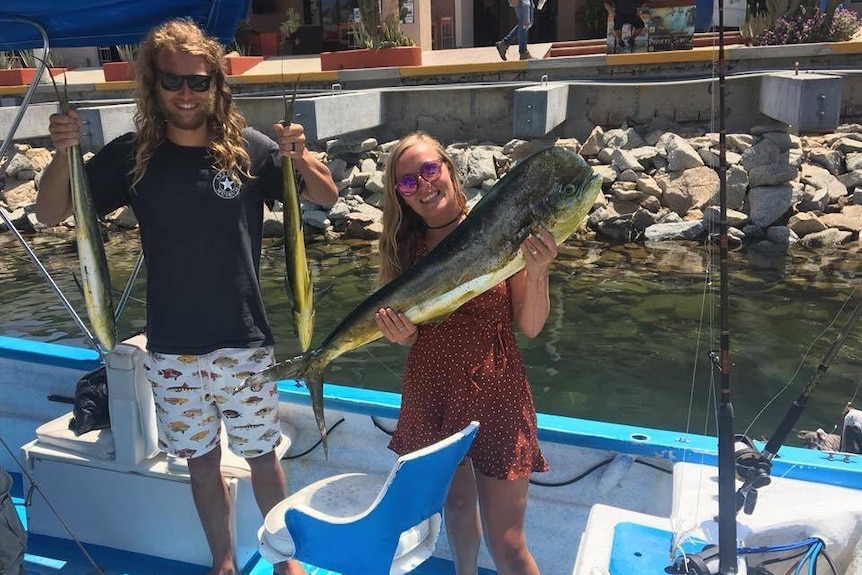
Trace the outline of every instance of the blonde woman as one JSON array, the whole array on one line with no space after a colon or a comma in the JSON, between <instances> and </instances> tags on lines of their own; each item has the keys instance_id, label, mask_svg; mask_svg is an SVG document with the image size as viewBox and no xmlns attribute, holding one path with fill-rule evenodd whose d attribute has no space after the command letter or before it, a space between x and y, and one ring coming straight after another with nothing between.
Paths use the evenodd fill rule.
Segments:
<instances>
[{"instance_id":1,"label":"blonde woman","mask_svg":"<svg viewBox=\"0 0 862 575\"><path fill-rule=\"evenodd\" d=\"M87 163L87 173L96 210L103 215L123 205L131 205L138 220L147 269L147 300L148 374L156 401L161 446L169 453L187 458L194 500L214 559L210 575L236 575L238 571L231 540L229 495L221 472L220 424L227 427L230 450L248 460L256 500L263 515L286 495L284 477L274 450L281 439L275 385L236 394L224 393L239 381L233 374L264 369L273 363L273 336L265 314L258 280L264 202L282 198L281 157L291 157L298 170L304 195L317 204L332 205L338 197L328 169L306 150L303 126L274 124L278 142L249 127L235 107L223 70L224 48L190 20L177 19L154 28L142 43L137 61L136 132L126 134L107 144ZM50 224L64 220L72 211L66 149L80 142L81 124L77 113L51 116L49 129L57 154L42 179L35 210L39 221ZM276 565L276 573L297 575L305 572L297 561Z\"/></svg>"},{"instance_id":2,"label":"blonde woman","mask_svg":"<svg viewBox=\"0 0 862 575\"><path fill-rule=\"evenodd\" d=\"M379 309L376 321L387 340L410 347L403 377L401 413L389 447L401 455L419 449L458 431L472 420L480 421L480 429L468 455L453 479L443 513L457 575L476 575L482 530L499 575L538 575L538 568L526 545L524 519L530 473L548 470L538 443L535 411L513 325L531 339L541 331L549 313L548 270L557 253L555 241L545 229L539 235L530 235L521 246L527 267L497 286L470 301L440 322L416 326L399 310ZM438 141L424 133L413 133L402 139L391 152L385 175L385 199L380 274L381 283L389 282L427 254L466 218L466 201L453 163Z\"/></svg>"}]
</instances>

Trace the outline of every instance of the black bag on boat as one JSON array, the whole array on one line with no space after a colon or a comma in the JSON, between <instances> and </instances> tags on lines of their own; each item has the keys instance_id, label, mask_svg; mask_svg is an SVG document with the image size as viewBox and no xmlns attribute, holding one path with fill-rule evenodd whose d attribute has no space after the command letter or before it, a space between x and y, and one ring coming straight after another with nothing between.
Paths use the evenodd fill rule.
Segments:
<instances>
[{"instance_id":1,"label":"black bag on boat","mask_svg":"<svg viewBox=\"0 0 862 575\"><path fill-rule=\"evenodd\" d=\"M26 536L25 532L12 502L11 493L12 481L11 476L0 466L0 573L6 573L13 575L24 574L23 564Z\"/></svg>"},{"instance_id":2,"label":"black bag on boat","mask_svg":"<svg viewBox=\"0 0 862 575\"><path fill-rule=\"evenodd\" d=\"M73 410L73 418L68 428L79 436L89 431L111 427L108 406L108 392L106 367L103 366L86 374L77 382Z\"/></svg>"}]
</instances>

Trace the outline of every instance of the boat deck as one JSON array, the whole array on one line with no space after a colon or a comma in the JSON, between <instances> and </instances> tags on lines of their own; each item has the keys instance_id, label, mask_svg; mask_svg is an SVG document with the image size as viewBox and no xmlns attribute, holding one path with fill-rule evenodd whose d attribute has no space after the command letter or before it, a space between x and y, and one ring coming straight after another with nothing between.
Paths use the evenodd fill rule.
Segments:
<instances>
[{"instance_id":1,"label":"boat deck","mask_svg":"<svg viewBox=\"0 0 862 575\"><path fill-rule=\"evenodd\" d=\"M25 556L25 575L94 575L94 569L82 552L73 541L40 535L28 535L27 548ZM205 567L94 545L86 544L85 549L106 575L205 575L209 569ZM449 575L455 571L450 561L433 556L414 571L415 575ZM14 482L12 493L16 510L25 528L27 523L25 505L22 490L22 477L20 473L11 472ZM272 575L271 564L260 558L242 569L243 575ZM307 575L339 575L330 571L304 564ZM479 568L479 575L495 575L495 571Z\"/></svg>"}]
</instances>

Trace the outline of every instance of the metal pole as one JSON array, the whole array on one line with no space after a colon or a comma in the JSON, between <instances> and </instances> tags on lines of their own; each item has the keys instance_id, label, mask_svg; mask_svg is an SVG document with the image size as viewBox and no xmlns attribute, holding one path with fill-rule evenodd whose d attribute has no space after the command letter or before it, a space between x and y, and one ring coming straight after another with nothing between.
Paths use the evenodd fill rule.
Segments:
<instances>
[{"instance_id":1,"label":"metal pole","mask_svg":"<svg viewBox=\"0 0 862 575\"><path fill-rule=\"evenodd\" d=\"M4 155L10 146L15 133L34 95L46 67L50 49L46 30L38 23L27 19L11 16L0 15L0 20L19 22L32 25L38 29L43 39L43 57L39 62L34 80L27 89L23 100L13 120L7 138L0 143L0 158ZM0 216L24 248L28 255L45 278L50 287L54 290L61 302L70 314L72 318L104 360L104 352L91 332L69 302L49 273L39 260L35 253L28 245L20 232L6 214L0 209Z\"/></svg>"},{"instance_id":2,"label":"metal pole","mask_svg":"<svg viewBox=\"0 0 862 575\"><path fill-rule=\"evenodd\" d=\"M118 321L127 303L136 280L142 267L144 260L144 255L142 251L138 258L134 268L131 273L120 299L115 312L115 321Z\"/></svg>"},{"instance_id":3,"label":"metal pole","mask_svg":"<svg viewBox=\"0 0 862 575\"><path fill-rule=\"evenodd\" d=\"M730 369L729 286L727 195L726 125L724 27L724 0L718 0L719 32L718 72L719 82L719 152L720 242L720 401L718 413L718 525L719 572L723 575L732 575L738 572L737 547L734 418L734 412L731 400Z\"/></svg>"}]
</instances>

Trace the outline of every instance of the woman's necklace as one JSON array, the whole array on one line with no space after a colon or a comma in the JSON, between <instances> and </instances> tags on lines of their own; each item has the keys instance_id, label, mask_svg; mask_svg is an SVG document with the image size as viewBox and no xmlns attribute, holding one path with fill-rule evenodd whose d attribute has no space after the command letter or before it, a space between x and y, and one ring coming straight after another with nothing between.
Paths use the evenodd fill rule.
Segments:
<instances>
[{"instance_id":1,"label":"woman's necklace","mask_svg":"<svg viewBox=\"0 0 862 575\"><path fill-rule=\"evenodd\" d=\"M438 226L433 226L426 224L427 229L433 230L446 228L459 220L463 214L462 212L459 212L453 219L446 223Z\"/></svg>"}]
</instances>

